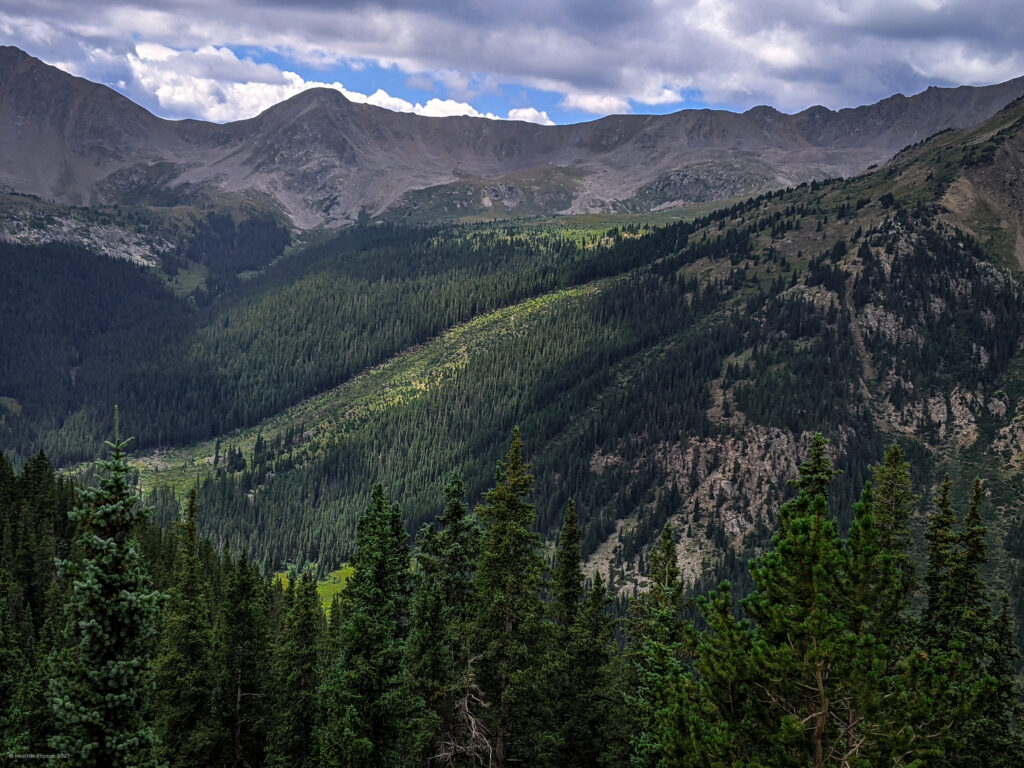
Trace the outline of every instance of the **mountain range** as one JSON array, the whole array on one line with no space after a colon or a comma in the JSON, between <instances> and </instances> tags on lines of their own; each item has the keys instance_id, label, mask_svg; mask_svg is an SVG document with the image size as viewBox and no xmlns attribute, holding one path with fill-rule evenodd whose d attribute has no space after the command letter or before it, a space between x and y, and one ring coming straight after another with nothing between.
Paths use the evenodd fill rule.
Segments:
<instances>
[{"instance_id":1,"label":"mountain range","mask_svg":"<svg viewBox=\"0 0 1024 768\"><path fill-rule=\"evenodd\" d=\"M851 110L684 112L662 117L620 116L562 128L468 118L420 118L348 102L331 90L308 91L249 120L225 125L160 120L107 88L72 77L9 48L0 51L0 176L12 194L0 195L0 448L18 464L41 450L62 467L90 460L112 433L115 404L132 443L141 485L163 523L177 514L176 496L198 485L204 532L276 567L313 562L332 569L351 557L357 521L378 481L401 503L409 533L437 516L439 491L454 469L462 475L470 503L480 501L516 425L536 474L537 529L551 541L571 496L577 504L588 573L605 572L623 595L643 584L651 545L667 521L679 533L680 563L692 584L726 577L749 585L746 559L767 546L798 462L818 429L829 436L839 475L830 501L842 527L884 446L897 441L912 461L922 513L913 520L918 554L925 513L948 471L962 492L983 477L991 582L1012 593L1016 616L1024 616L1024 109L1021 80L986 88L936 89ZM492 221L521 215L594 210L603 214ZM672 203L722 196L735 199L654 211Z\"/></svg>"},{"instance_id":2,"label":"mountain range","mask_svg":"<svg viewBox=\"0 0 1024 768\"><path fill-rule=\"evenodd\" d=\"M898 94L872 105L834 111L817 106L789 116L764 105L740 114L709 109L680 111L669 115L618 115L575 125L551 126L467 117L423 117L350 102L337 90L312 88L249 119L225 124L160 119L111 89L67 74L9 46L0 48L0 187L68 205L242 205L271 211L299 229L351 224L361 213L397 220L489 218L559 213L648 211L683 204L759 193L808 181L856 174L936 132L976 124L1024 93L1024 77L987 87L931 88L910 98Z\"/></svg>"}]
</instances>

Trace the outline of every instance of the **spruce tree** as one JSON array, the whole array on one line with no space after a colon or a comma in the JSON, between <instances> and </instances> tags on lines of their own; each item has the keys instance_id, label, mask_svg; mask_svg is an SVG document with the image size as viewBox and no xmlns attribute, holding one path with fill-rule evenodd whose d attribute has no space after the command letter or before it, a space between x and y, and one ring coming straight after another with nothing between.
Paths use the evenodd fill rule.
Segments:
<instances>
[{"instance_id":1,"label":"spruce tree","mask_svg":"<svg viewBox=\"0 0 1024 768\"><path fill-rule=\"evenodd\" d=\"M493 765L498 768L517 763L536 764L538 751L546 749L545 728L551 724L538 722L534 708L540 683L538 676L545 640L544 608L540 596L541 580L544 566L539 535L532 530L536 515L531 499L534 477L523 459L520 433L516 428L507 454L497 465L494 487L485 494L483 504L476 508L483 527L480 561L474 583L475 616L471 632L474 653L479 655L476 679L487 707L477 709L487 722L493 751Z\"/></svg>"},{"instance_id":2,"label":"spruce tree","mask_svg":"<svg viewBox=\"0 0 1024 768\"><path fill-rule=\"evenodd\" d=\"M682 687L693 653L692 627L682 614L689 604L679 567L674 533L670 524L666 524L655 547L649 557L650 588L633 603L629 624L629 642L626 651L633 673L633 691L629 698L634 720L632 738L632 765L643 768L667 765L679 736L674 723L676 717L674 701Z\"/></svg>"},{"instance_id":3,"label":"spruce tree","mask_svg":"<svg viewBox=\"0 0 1024 768\"><path fill-rule=\"evenodd\" d=\"M13 579L5 567L0 564L0 752L14 751L19 745L21 740L20 726L20 712L15 711L16 695L21 681L20 677L24 664L21 638L15 627L13 607L10 595L13 585Z\"/></svg>"},{"instance_id":4,"label":"spruce tree","mask_svg":"<svg viewBox=\"0 0 1024 768\"><path fill-rule=\"evenodd\" d=\"M923 619L922 641L929 646L937 664L942 664L948 684L945 695L958 706L948 714L949 728L944 759L951 768L978 768L991 765L1016 766L1022 753L1021 738L1016 730L1017 708L1012 702L1018 695L1010 672L1014 655L1007 645L1009 618L1006 611L995 617L979 570L987 563L986 530L980 515L984 496L980 480L974 480L970 506L958 531L955 526L956 516L949 502L950 481L947 475L936 503L937 509L929 524L928 606Z\"/></svg>"},{"instance_id":5,"label":"spruce tree","mask_svg":"<svg viewBox=\"0 0 1024 768\"><path fill-rule=\"evenodd\" d=\"M615 741L621 737L617 727L625 718L614 689L613 672L617 652L613 635L616 623L607 610L611 600L601 575L597 573L592 587L579 606L573 623L569 630L564 654L565 658L566 682L563 688L567 693L563 708L554 714L560 731L556 764L570 768L594 768L614 761Z\"/></svg>"},{"instance_id":6,"label":"spruce tree","mask_svg":"<svg viewBox=\"0 0 1024 768\"><path fill-rule=\"evenodd\" d=\"M215 670L214 715L219 729L218 748L223 763L236 768L259 765L263 760L267 732L270 724L271 658L271 641L268 614L269 590L254 564L250 562L244 549L229 572L215 633Z\"/></svg>"},{"instance_id":7,"label":"spruce tree","mask_svg":"<svg viewBox=\"0 0 1024 768\"><path fill-rule=\"evenodd\" d=\"M957 520L950 497L952 482L948 474L944 478L939 494L933 501L935 509L929 518L926 534L928 560L925 577L926 603L922 618L922 629L928 640L935 644L947 646L948 634L952 627L951 613L953 609L947 595L950 586L949 579L955 561L956 527Z\"/></svg>"},{"instance_id":8,"label":"spruce tree","mask_svg":"<svg viewBox=\"0 0 1024 768\"><path fill-rule=\"evenodd\" d=\"M473 734L472 724L467 722L465 679L471 659L467 638L468 625L472 615L472 584L479 548L479 526L465 503L463 483L454 473L445 488L445 506L435 525L425 524L419 535L417 560L419 572L411 604L408 636L405 648L404 681L412 696L418 696L429 710L418 721L422 731L421 743L428 760L443 765L453 764L457 758L476 754L482 744L462 737Z\"/></svg>"},{"instance_id":9,"label":"spruce tree","mask_svg":"<svg viewBox=\"0 0 1024 768\"><path fill-rule=\"evenodd\" d=\"M213 756L214 730L212 719L212 626L198 556L196 491L193 487L189 493L183 515L174 525L175 556L173 580L163 622L163 632L155 667L157 694L157 732L162 744L162 759L172 768L187 768L209 762Z\"/></svg>"},{"instance_id":10,"label":"spruce tree","mask_svg":"<svg viewBox=\"0 0 1024 768\"><path fill-rule=\"evenodd\" d=\"M837 583L846 565L843 548L828 509L827 488L835 473L826 455L827 441L819 434L814 436L808 461L801 465L799 477L793 484L800 493L779 510L779 529L772 540L772 549L756 558L750 565L756 588L743 606L756 623L750 658L761 676L757 684L764 705L758 719L765 743L769 744L775 760L808 764L816 768L835 763L835 754L843 755L851 735L838 724L856 716L845 711L855 699L856 692L844 668L853 654Z\"/></svg>"},{"instance_id":11,"label":"spruce tree","mask_svg":"<svg viewBox=\"0 0 1024 768\"><path fill-rule=\"evenodd\" d=\"M406 534L398 505L387 503L381 485L374 487L369 506L358 524L356 547L351 563L355 570L345 590L341 608L343 617L339 632L339 653L333 661L319 693L321 726L318 731L321 759L331 765L370 768L391 768L422 747L409 741L422 731L414 720L421 716L421 705L401 680L405 628L407 624L411 575Z\"/></svg>"},{"instance_id":12,"label":"spruce tree","mask_svg":"<svg viewBox=\"0 0 1024 768\"><path fill-rule=\"evenodd\" d=\"M563 630L563 640L574 625L579 604L584 592L583 575L580 566L581 551L580 546L580 534L575 502L570 498L567 507L564 521L559 537L553 583L551 589L555 624Z\"/></svg>"},{"instance_id":13,"label":"spruce tree","mask_svg":"<svg viewBox=\"0 0 1024 768\"><path fill-rule=\"evenodd\" d=\"M910 540L903 530L905 523L893 524L901 515L893 512L891 489L887 488L881 501L874 495L872 483L868 483L854 509L853 519L845 546L845 566L837 576L838 596L837 605L845 619L846 654L836 670L848 695L842 706L848 720L838 742L837 753L850 762L865 761L871 764L890 764L900 755L914 754L916 747L907 737L914 729L903 707L892 706L893 692L899 685L899 669L912 643L912 634L905 614L909 589L913 582L913 570L906 567L910 562L905 550Z\"/></svg>"},{"instance_id":14,"label":"spruce tree","mask_svg":"<svg viewBox=\"0 0 1024 768\"><path fill-rule=\"evenodd\" d=\"M553 578L548 588L551 598L549 605L552 621L550 645L545 654L543 676L546 682L546 693L543 703L549 712L546 716L559 727L554 741L555 763L566 766L572 765L577 751L574 717L578 703L577 699L582 692L577 688L573 658L575 649L570 646L583 589L583 576L580 566L579 529L575 504L570 498L558 541Z\"/></svg>"},{"instance_id":15,"label":"spruce tree","mask_svg":"<svg viewBox=\"0 0 1024 768\"><path fill-rule=\"evenodd\" d=\"M319 656L324 619L317 592L316 583L307 572L290 583L291 605L286 615L273 653L271 673L273 681L273 716L267 737L266 764L267 768L302 768L318 765L314 732L317 689L320 681L321 669Z\"/></svg>"},{"instance_id":16,"label":"spruce tree","mask_svg":"<svg viewBox=\"0 0 1024 768\"><path fill-rule=\"evenodd\" d=\"M731 584L726 581L700 601L700 613L707 626L706 631L698 633L695 649L694 673L675 693L670 731L676 736L668 751L674 756L674 765L694 766L755 765L760 761L767 764L770 752L760 719L763 703L759 689L761 677L754 661L753 649L754 634L748 621L735 619Z\"/></svg>"},{"instance_id":17,"label":"spruce tree","mask_svg":"<svg viewBox=\"0 0 1024 768\"><path fill-rule=\"evenodd\" d=\"M911 541L909 522L921 499L913 493L909 466L899 445L894 443L886 453L881 463L872 467L872 509L879 547L892 555L905 595L909 595L915 588L915 567L908 551Z\"/></svg>"},{"instance_id":18,"label":"spruce tree","mask_svg":"<svg viewBox=\"0 0 1024 768\"><path fill-rule=\"evenodd\" d=\"M161 594L151 588L132 532L149 516L128 487L129 468L124 451L126 444L115 435L109 459L98 463L105 474L98 487L82 490L81 504L69 514L79 525L80 534L76 545L82 559L60 561L59 570L70 586L64 613L64 632L54 664L55 677L50 681L49 696L54 725L50 746L55 752L68 754L74 765L104 767L155 765L153 751L158 742L153 730L143 719L153 694L151 660L157 638L157 615Z\"/></svg>"}]
</instances>

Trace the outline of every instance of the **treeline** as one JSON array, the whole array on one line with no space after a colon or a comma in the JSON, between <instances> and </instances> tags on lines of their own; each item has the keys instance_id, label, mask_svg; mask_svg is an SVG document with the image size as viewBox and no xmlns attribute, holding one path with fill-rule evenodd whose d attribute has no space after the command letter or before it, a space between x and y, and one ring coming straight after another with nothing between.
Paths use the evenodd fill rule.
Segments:
<instances>
[{"instance_id":1,"label":"treeline","mask_svg":"<svg viewBox=\"0 0 1024 768\"><path fill-rule=\"evenodd\" d=\"M146 414L137 427L139 446L178 444L212 437L252 424L306 397L342 383L356 373L467 319L539 294L625 272L660 255L634 239L592 247L553 233L510 230L412 229L384 227L343 234L276 263L249 284L235 282L221 301L203 309L175 298L152 273L64 244L35 247L5 244L0 249L7 279L0 288L5 333L0 341L0 358L10 362L0 375L0 393L18 403L0 422L2 443L27 454L29 446L42 446L61 463L88 458L112 428L110 418L115 402L125 414ZM187 257L201 260L219 280L239 269L261 266L280 249L282 235L274 223L242 225L211 217L198 226L223 235L197 237ZM123 373L114 381L106 372L117 369Z\"/></svg>"},{"instance_id":2,"label":"treeline","mask_svg":"<svg viewBox=\"0 0 1024 768\"><path fill-rule=\"evenodd\" d=\"M0 441L24 458L41 446L60 464L90 458L112 430L110 416L116 403L125 414L140 415L135 431L139 447L176 445L206 439L251 425L308 396L340 384L358 372L473 316L560 288L576 286L652 264L665 275L700 258L738 260L750 256L754 237L817 210L804 203L769 214L766 209L782 192L763 195L698 218L624 237L616 231L596 242L532 227L358 227L282 257L290 233L273 217L212 214L197 220L162 259L165 273L201 266L206 282L187 300L177 299L152 272L65 244L27 246L5 243L0 248L6 279L0 286L0 318L5 329L0 344L0 395L18 402L0 418ZM250 280L239 281L238 273L263 270ZM122 371L116 381L107 376L109 370Z\"/></svg>"},{"instance_id":3,"label":"treeline","mask_svg":"<svg viewBox=\"0 0 1024 768\"><path fill-rule=\"evenodd\" d=\"M1021 337L1024 303L1017 289L980 261L975 244L957 232L937 233L913 220L890 219L826 246L801 269L769 250L731 265L729 273L699 277L682 267L665 270L666 259L595 287L594 291L560 299L538 313L517 315L512 332L473 346L464 365L409 398L394 402L370 419L352 420L325 441L303 444L300 427L256 456L248 455L200 485L205 531L243 545L260 560L339 563L351 557L356 521L377 481L402 498L411 530L433 516L432 489L456 466L474 502L490 485L490 466L501 453L503 437L517 423L537 439L538 522L546 537L555 535L569 494L580 503L583 552L592 553L639 507L664 524L663 497L693 494L700 478L671 476L652 446L706 444L744 436L746 425L757 424L798 434L819 428L835 438L843 433L841 477L834 490L844 533L869 464L881 455L881 441L862 380L867 373L856 345L850 303L869 317L883 309L903 324L891 329L887 319L859 329L882 391L871 390L874 400L919 407L925 422L919 437L936 441L951 428L932 418L931 401L947 404L955 387L975 386L988 397L996 394L1010 363L1010 350ZM909 273L928 271L924 292L892 288L884 276L883 259L901 286ZM631 562L650 537L625 540L621 559ZM684 243L685 227L671 237L665 229L650 234L672 248ZM721 391L721 416L712 416L715 390ZM854 253L865 267L855 277ZM581 440L593 449L589 454L577 450ZM767 537L749 543L762 547Z\"/></svg>"},{"instance_id":4,"label":"treeline","mask_svg":"<svg viewBox=\"0 0 1024 768\"><path fill-rule=\"evenodd\" d=\"M588 580L582 568L576 505L569 502L551 555L535 528L534 481L517 430L482 502L472 513L457 475L448 481L436 521L423 525L411 548L399 508L377 486L358 524L353 576L325 613L309 572L283 580L260 573L245 554L219 551L197 535L198 505L193 491L170 534L153 527L132 489L122 441L115 441L98 485L79 491L57 478L41 455L18 474L0 461L0 688L2 749L9 755L52 753L78 766L119 766L571 766L1017 766L1024 758L1011 619L1005 598L997 611L979 574L987 559L981 510L986 495L977 481L963 517L952 509L948 477L931 504L923 579L910 556L908 522L917 507L908 464L895 446L876 467L851 513L850 534L840 537L828 494L834 475L825 439L817 435L793 485L798 495L781 506L771 546L750 563L753 592L738 605L728 582L698 600L696 622L669 525L648 552L649 588L632 600L624 621L609 615L610 594L600 572Z\"/></svg>"}]
</instances>

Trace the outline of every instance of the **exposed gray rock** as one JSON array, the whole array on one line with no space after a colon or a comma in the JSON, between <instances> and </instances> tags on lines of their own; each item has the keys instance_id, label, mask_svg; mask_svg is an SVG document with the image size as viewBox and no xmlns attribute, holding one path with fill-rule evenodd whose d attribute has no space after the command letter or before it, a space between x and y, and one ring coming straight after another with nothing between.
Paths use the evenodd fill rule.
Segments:
<instances>
[{"instance_id":1,"label":"exposed gray rock","mask_svg":"<svg viewBox=\"0 0 1024 768\"><path fill-rule=\"evenodd\" d=\"M852 175L941 129L973 125L1024 93L1024 78L982 88L931 89L912 97L897 95L876 104L834 112L818 106L790 116L762 106L742 114L710 110L686 110L663 116L621 115L564 127L466 117L428 118L352 103L336 90L313 88L250 119L227 124L161 120L108 88L69 75L11 47L0 47L0 186L73 205L125 202L177 206L205 194L270 199L300 228L341 225L353 221L361 210L402 215L411 208L421 218L453 216L654 209L684 203L758 192L819 178Z\"/></svg>"}]
</instances>

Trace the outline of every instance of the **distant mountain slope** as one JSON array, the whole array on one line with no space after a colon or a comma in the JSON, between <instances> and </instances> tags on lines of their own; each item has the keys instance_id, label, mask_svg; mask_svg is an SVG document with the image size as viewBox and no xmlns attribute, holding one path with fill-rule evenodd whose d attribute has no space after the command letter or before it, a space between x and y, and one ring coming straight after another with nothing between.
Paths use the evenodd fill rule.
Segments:
<instances>
[{"instance_id":1,"label":"distant mountain slope","mask_svg":"<svg viewBox=\"0 0 1024 768\"><path fill-rule=\"evenodd\" d=\"M575 125L550 127L466 117L426 118L349 102L338 91L313 89L272 107L254 118L224 125L159 119L108 88L66 74L10 46L0 48L0 186L69 204L129 203L178 204L224 196L278 209L302 229L353 221L359 212L425 219L612 210L648 210L667 205L754 193L814 179L852 175L939 130L974 125L1024 93L1024 78L981 88L930 89L910 98L898 94L873 105L834 112L818 106L790 116L762 106L741 114L709 110L686 110L664 116L614 116Z\"/></svg>"},{"instance_id":2,"label":"distant mountain slope","mask_svg":"<svg viewBox=\"0 0 1024 768\"><path fill-rule=\"evenodd\" d=\"M145 488L171 483L181 491L200 479L205 523L215 535L275 561L308 559L336 565L351 553L354 526L374 483L381 482L401 501L411 531L437 513L438 488L458 468L474 501L488 487L513 425L521 426L536 474L539 528L553 537L570 495L581 510L584 549L593 570L610 570L623 590L644 572L647 547L669 519L680 534L687 573L746 578L743 557L765 544L800 457L816 429L830 436L841 475L831 498L844 525L868 471L887 443L898 439L914 462L918 490L927 501L947 470L964 492L975 475L985 479L995 582L1012 589L1024 583L1024 515L1019 492L1024 475L1024 296L1018 255L1024 99L977 127L933 137L870 174L759 196L665 228L627 227L584 233L569 219L515 225L402 229L383 225L355 228L278 264L247 285L250 292L164 330L176 343L128 348L125 340L99 328L95 340L66 333L32 337L16 292L7 301L12 342L48 351L56 366L74 364L77 374L40 404L52 410L61 395L77 407L44 423L32 415L33 381L7 391L6 429L25 455L38 444L81 458L102 438L115 402L138 440ZM121 264L122 281L141 279Z\"/></svg>"}]
</instances>

